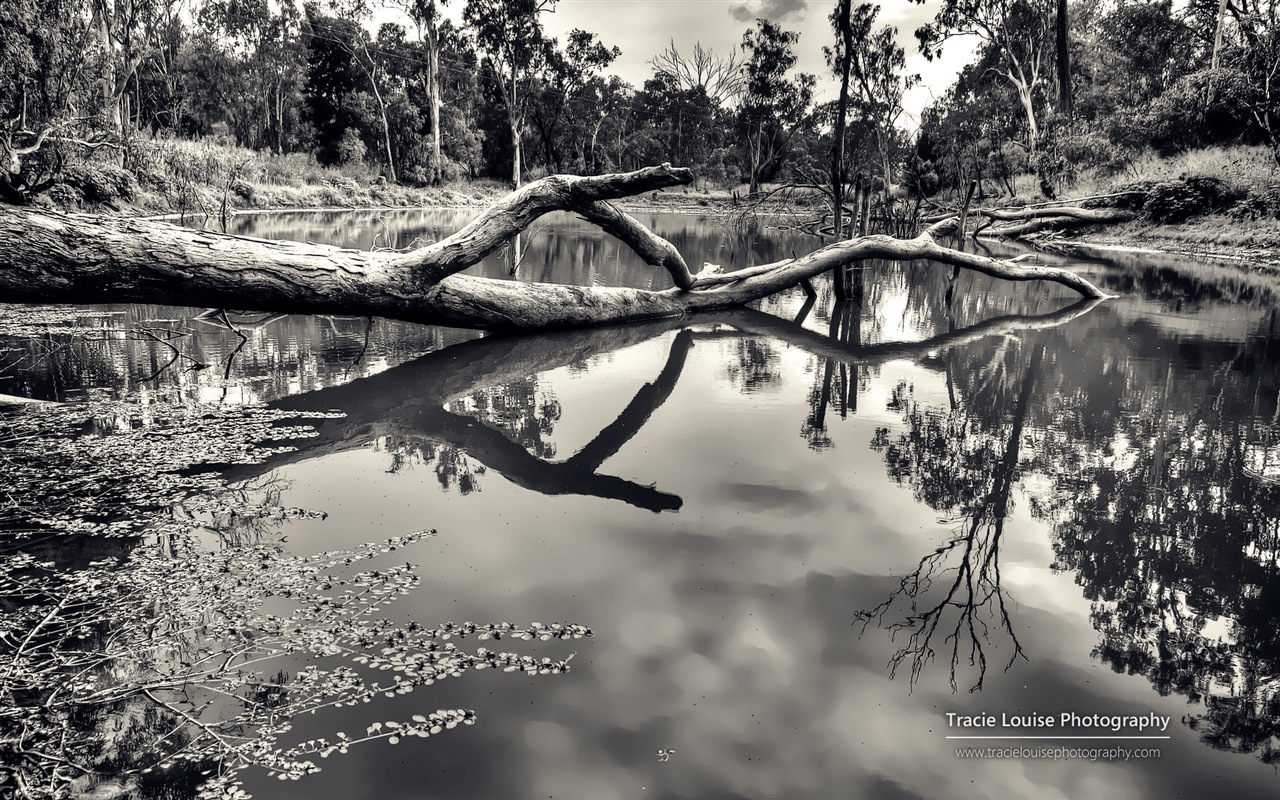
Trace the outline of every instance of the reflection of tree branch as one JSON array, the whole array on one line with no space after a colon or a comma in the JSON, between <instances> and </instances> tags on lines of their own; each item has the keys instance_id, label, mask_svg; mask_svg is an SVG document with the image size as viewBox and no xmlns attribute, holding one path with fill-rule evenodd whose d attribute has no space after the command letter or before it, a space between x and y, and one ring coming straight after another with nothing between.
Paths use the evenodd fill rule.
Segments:
<instances>
[{"instance_id":1,"label":"reflection of tree branch","mask_svg":"<svg viewBox=\"0 0 1280 800\"><path fill-rule=\"evenodd\" d=\"M303 410L342 408L350 414L345 419L323 420L316 427L321 436L263 465L229 470L226 476L233 481L289 462L367 444L376 434L392 432L399 442L422 445L445 444L467 453L486 466L495 469L517 485L545 494L580 494L621 500L653 512L680 508L680 497L623 479L595 474L596 469L631 439L666 400L678 380L692 342L692 332L680 332L673 342L667 364L654 382L643 387L620 415L576 455L564 462L550 462L533 455L501 431L473 418L446 411L444 403L479 390L580 361L649 339L681 323L676 322L516 337L488 337L451 346L388 372L341 386L277 401L277 406Z\"/></svg>"},{"instance_id":2,"label":"reflection of tree branch","mask_svg":"<svg viewBox=\"0 0 1280 800\"><path fill-rule=\"evenodd\" d=\"M272 405L296 411L345 409L347 418L317 421L318 438L299 443L299 450L272 458L265 465L229 469L226 476L233 481L288 463L366 445L382 434L406 445L444 444L470 454L524 487L553 494L579 493L620 499L651 510L679 508L679 498L639 484L594 475L594 470L632 438L672 392L695 334L681 334L674 339L667 365L654 383L643 388L616 420L570 460L558 464L532 456L501 432L472 418L446 413L441 406L479 391L628 347L686 324L681 318L644 324L510 337L488 337L453 345L386 372L340 386L283 399ZM1071 321L1087 311L1094 304L1081 304L1041 317L1004 317L923 343L859 346L856 342L832 341L779 318L753 311L713 315L710 321L723 323L745 334L786 332L782 337L808 350L861 364L925 354L940 346L972 341L1012 327L1047 327Z\"/></svg>"},{"instance_id":3,"label":"reflection of tree branch","mask_svg":"<svg viewBox=\"0 0 1280 800\"><path fill-rule=\"evenodd\" d=\"M949 681L954 692L958 687L957 672L964 657L978 674L969 691L981 690L987 665L985 643L990 644L989 620L995 620L1008 637L1014 649L1004 669L1009 669L1018 658L1026 658L1010 618L1001 581L999 554L1011 492L1017 470L1023 428L1029 409L1031 396L1044 354L1044 346L1037 349L1025 374L1001 458L991 466L987 491L973 502L966 511L967 525L933 552L921 558L914 571L902 579L896 592L872 610L859 612L856 618L863 623L863 631L873 621L895 634L909 630L907 642L893 654L889 663L891 676L905 663L910 665L910 682L913 686L936 655L933 642L949 611L956 609L956 616L942 642L949 648ZM933 596L935 578L954 572L954 577L935 603L921 610L921 602ZM900 598L911 610L901 621L889 621L889 615ZM958 555L958 564L950 564Z\"/></svg>"},{"instance_id":4,"label":"reflection of tree branch","mask_svg":"<svg viewBox=\"0 0 1280 800\"><path fill-rule=\"evenodd\" d=\"M860 365L873 365L899 359L920 358L942 348L960 346L1012 330L1039 330L1058 326L1082 317L1099 304L1098 300L1084 300L1052 313L1040 315L1003 315L954 331L938 335L920 342L892 342L870 345L861 345L855 342L842 342L802 328L778 317L759 311L743 309L728 313L700 315L699 322L709 320L729 325L746 333L772 336L817 355Z\"/></svg>"}]
</instances>

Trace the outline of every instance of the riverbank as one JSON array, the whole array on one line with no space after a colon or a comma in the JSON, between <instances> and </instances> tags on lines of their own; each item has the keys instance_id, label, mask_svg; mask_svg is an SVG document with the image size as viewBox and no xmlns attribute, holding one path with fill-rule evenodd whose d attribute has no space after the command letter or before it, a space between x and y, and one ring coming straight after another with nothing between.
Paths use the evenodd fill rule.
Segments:
<instances>
[{"instance_id":1,"label":"riverbank","mask_svg":"<svg viewBox=\"0 0 1280 800\"><path fill-rule=\"evenodd\" d=\"M1065 249L1164 253L1233 263L1280 276L1280 220L1259 220L1243 223L1231 219L1225 215L1210 215L1179 225L1157 225L1140 222L1129 222L1059 237L1052 237L1037 243L1049 249Z\"/></svg>"}]
</instances>

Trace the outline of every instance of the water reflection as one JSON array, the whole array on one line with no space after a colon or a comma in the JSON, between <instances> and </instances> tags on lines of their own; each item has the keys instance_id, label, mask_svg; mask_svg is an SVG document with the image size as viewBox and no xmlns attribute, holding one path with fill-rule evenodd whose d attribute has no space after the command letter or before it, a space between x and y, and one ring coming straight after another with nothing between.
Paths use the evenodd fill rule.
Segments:
<instances>
[{"instance_id":1,"label":"water reflection","mask_svg":"<svg viewBox=\"0 0 1280 800\"><path fill-rule=\"evenodd\" d=\"M891 599L861 615L909 637L889 664L909 664L913 682L935 655L938 633L954 684L957 671L972 670L972 689L982 687L988 646L1004 651L1008 666L1025 656L998 572L1000 543L1014 485L1019 483L1031 516L1052 525L1056 569L1073 575L1091 604L1090 620L1101 637L1092 655L1118 672L1144 676L1160 695L1181 694L1194 704L1182 720L1215 748L1255 754L1267 764L1280 761L1280 638L1280 580L1276 573L1280 532L1279 339L1269 313L1232 320L1252 326L1250 335L1227 342L1138 318L1125 324L1127 337L1110 340L1104 352L1082 347L1076 331L1063 328L946 352L949 401L920 400L902 384L886 406L902 414L902 431L881 428L875 441L891 477L963 530L924 556ZM1121 303L1112 312L1125 321L1132 311ZM989 605L975 625L974 608Z\"/></svg>"},{"instance_id":2,"label":"water reflection","mask_svg":"<svg viewBox=\"0 0 1280 800\"><path fill-rule=\"evenodd\" d=\"M391 455L392 473L414 461L433 466L442 488L456 487L463 495L478 490L481 476L490 468L519 486L544 495L572 494L619 500L650 511L679 510L683 501L674 493L598 472L602 466L632 439L673 392L695 341L731 341L733 354L726 376L744 394L768 384L769 364L777 358L762 331L775 331L774 339L822 354L828 365L838 362L842 370L860 369L1011 330L1063 324L1081 316L1097 303L1080 303L1058 312L1039 316L1003 317L919 342L900 344L858 345L838 338L827 340L795 324L763 312L746 310L701 316L695 329L678 320L603 329L488 338L452 345L374 377L277 401L272 406L291 411L346 410L344 418L316 421L317 437L300 442L294 451L256 466L227 473L235 481L257 471L344 450L373 446ZM537 375L631 347L674 329L663 368L653 381L642 386L617 417L571 457L554 462L555 448L546 438L561 413L555 396L539 390Z\"/></svg>"},{"instance_id":3,"label":"water reflection","mask_svg":"<svg viewBox=\"0 0 1280 800\"><path fill-rule=\"evenodd\" d=\"M20 366L0 374L0 392L67 400L101 386L119 395L160 394L225 405L263 399L282 409L344 411L345 418L317 420L319 435L259 464L227 470L246 490L238 505L308 505L336 512L327 524L304 516L284 526L294 547L424 522L476 535L440 538L454 556L410 598L416 615L435 620L443 607L480 619L526 612L581 619L599 632L574 674L554 688L463 689L441 701L483 707L475 738L435 742L423 760L360 756L297 791L344 798L384 783L405 794L496 796L639 794L662 796L849 796L1042 796L1164 796L1224 781L1263 797L1272 772L1202 745L1277 762L1280 500L1280 318L1257 279L1176 264L1130 267L1117 260L1085 265L1092 279L1129 293L1117 301L1069 306L1053 287L1019 286L920 265L866 265L862 303L836 303L825 281L814 298L786 294L740 312L591 331L490 338L362 319L201 315L194 309L117 308L64 338L10 341ZM1152 765L959 764L934 738L940 709L1151 710L1160 700L1186 723L1164 762ZM560 221L527 238L516 279L646 284L653 276L615 244ZM702 260L775 259L802 245L782 237L752 244L679 217L663 230ZM353 225L380 247L432 235L431 221L390 238L373 222L309 221L295 235L357 246ZM234 549L270 536L280 520L211 515L196 520ZM484 269L508 277L511 254ZM477 778L478 762L509 765ZM885 684L885 663L905 680ZM860 609L866 630L848 624Z\"/></svg>"},{"instance_id":4,"label":"water reflection","mask_svg":"<svg viewBox=\"0 0 1280 800\"><path fill-rule=\"evenodd\" d=\"M886 602L858 615L865 625L873 621L906 638L906 642L889 661L891 675L907 663L913 685L937 654L935 646L944 648L952 690L958 688L957 671L966 664L975 674L969 692L981 690L988 666L987 651L994 635L1002 636L1007 655L1006 671L1019 659L1027 658L1013 625L1001 580L1000 551L1013 488L1019 476L1019 456L1035 383L1041 369L1045 346L1037 347L1020 381L1010 421L996 430L987 430L958 408L944 414L927 413L904 395L909 391L902 384L895 390L894 407L905 408L906 431L890 442L888 428L880 428L871 446L884 452L889 473L897 482L910 484L919 500L956 518L955 534L924 557Z\"/></svg>"}]
</instances>

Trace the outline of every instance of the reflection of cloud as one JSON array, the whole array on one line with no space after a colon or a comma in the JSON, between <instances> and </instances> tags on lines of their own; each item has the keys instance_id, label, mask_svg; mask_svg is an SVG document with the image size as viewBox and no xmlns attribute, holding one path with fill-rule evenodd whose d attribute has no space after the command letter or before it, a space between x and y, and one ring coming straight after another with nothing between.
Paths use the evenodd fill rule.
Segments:
<instances>
[{"instance_id":1,"label":"reflection of cloud","mask_svg":"<svg viewBox=\"0 0 1280 800\"><path fill-rule=\"evenodd\" d=\"M760 18L764 18L775 22L780 21L794 15L796 19L803 19L807 4L807 0L749 0L730 6L729 12L736 21L747 22Z\"/></svg>"},{"instance_id":2,"label":"reflection of cloud","mask_svg":"<svg viewBox=\"0 0 1280 800\"><path fill-rule=\"evenodd\" d=\"M725 498L739 507L748 508L754 511L787 511L797 514L804 514L817 508L819 503L812 493L804 490L749 483L729 483L722 487Z\"/></svg>"}]
</instances>

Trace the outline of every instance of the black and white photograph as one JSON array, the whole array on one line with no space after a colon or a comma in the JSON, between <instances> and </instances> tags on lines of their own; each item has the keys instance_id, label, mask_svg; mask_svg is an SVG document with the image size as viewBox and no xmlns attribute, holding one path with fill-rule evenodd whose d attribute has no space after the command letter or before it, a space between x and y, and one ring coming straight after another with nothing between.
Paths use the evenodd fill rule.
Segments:
<instances>
[{"instance_id":1,"label":"black and white photograph","mask_svg":"<svg viewBox=\"0 0 1280 800\"><path fill-rule=\"evenodd\" d=\"M1280 796L1280 0L0 0L0 800L1259 800Z\"/></svg>"}]
</instances>

